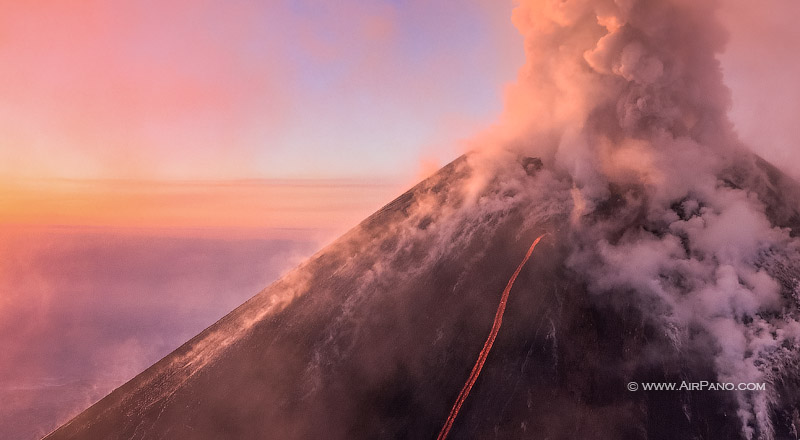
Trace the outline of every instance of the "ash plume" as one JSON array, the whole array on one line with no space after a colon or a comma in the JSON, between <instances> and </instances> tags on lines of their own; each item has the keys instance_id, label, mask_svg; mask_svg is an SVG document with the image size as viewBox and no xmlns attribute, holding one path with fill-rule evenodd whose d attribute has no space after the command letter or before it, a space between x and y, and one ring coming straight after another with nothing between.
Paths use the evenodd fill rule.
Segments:
<instances>
[{"instance_id":1,"label":"ash plume","mask_svg":"<svg viewBox=\"0 0 800 440\"><path fill-rule=\"evenodd\" d=\"M525 39L527 61L509 95L506 113L493 136L503 152L540 156L571 189L573 229L568 234L574 250L566 262L600 300L612 303L633 297L649 318L660 325L677 351L704 350L714 353L716 373L722 382L775 382L797 347L798 325L796 310L797 286L782 286L780 277L767 262L769 255L792 261L798 257L798 243L792 231L768 210L769 195L762 186L741 184L764 180L763 171L752 163L757 161L738 140L726 114L732 102L716 56L724 50L727 35L716 16L719 1L595 0L553 1L523 0L514 12L513 21ZM736 395L744 438L772 438L771 407L776 397L774 389L766 393Z\"/></svg>"}]
</instances>

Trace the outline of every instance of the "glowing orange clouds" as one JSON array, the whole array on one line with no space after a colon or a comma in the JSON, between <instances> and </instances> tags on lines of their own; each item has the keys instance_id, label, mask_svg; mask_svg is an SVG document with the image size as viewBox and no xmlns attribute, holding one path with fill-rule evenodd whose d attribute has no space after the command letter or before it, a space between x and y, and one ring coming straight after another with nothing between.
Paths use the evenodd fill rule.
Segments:
<instances>
[{"instance_id":1,"label":"glowing orange clouds","mask_svg":"<svg viewBox=\"0 0 800 440\"><path fill-rule=\"evenodd\" d=\"M397 185L342 180L332 181L300 181L166 182L144 181L85 181L52 180L0 183L0 225L80 226L151 229L205 233L224 230L228 234L283 236L304 235L313 230L329 238L343 232L380 206L400 191Z\"/></svg>"}]
</instances>

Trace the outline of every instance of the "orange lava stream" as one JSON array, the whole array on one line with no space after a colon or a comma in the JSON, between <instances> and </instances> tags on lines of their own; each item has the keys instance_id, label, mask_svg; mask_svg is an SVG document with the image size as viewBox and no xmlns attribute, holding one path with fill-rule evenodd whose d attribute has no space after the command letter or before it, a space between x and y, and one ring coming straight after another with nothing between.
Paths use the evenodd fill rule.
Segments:
<instances>
[{"instance_id":1,"label":"orange lava stream","mask_svg":"<svg viewBox=\"0 0 800 440\"><path fill-rule=\"evenodd\" d=\"M438 435L437 440L444 440L449 433L461 407L468 396L481 371L496 338L502 323L503 316L510 291L517 277L528 260L531 256L536 246L546 233L535 239L524 258L510 279L502 294L500 302L498 306L490 333L466 382L460 392L456 401L453 406L443 427Z\"/></svg>"}]
</instances>

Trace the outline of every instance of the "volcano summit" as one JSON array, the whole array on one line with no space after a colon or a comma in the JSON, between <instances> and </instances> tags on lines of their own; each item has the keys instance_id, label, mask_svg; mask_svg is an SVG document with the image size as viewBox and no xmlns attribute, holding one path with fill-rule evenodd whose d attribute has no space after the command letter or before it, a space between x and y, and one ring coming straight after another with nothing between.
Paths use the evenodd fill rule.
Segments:
<instances>
[{"instance_id":1,"label":"volcano summit","mask_svg":"<svg viewBox=\"0 0 800 440\"><path fill-rule=\"evenodd\" d=\"M797 351L789 335L795 329L800 256L789 231L798 229L798 212L781 205L771 206L771 221L784 228L784 243L759 250L748 282L724 278L730 269L714 268L702 283L679 272L686 265L716 264L713 257L699 258L693 240L706 240L707 230L697 238L670 232L703 217L688 201L673 206L674 221L657 229L645 222L637 198L621 189L610 193L607 201L574 225L572 188L546 168L530 177L516 157L495 165L504 171L471 194L468 190L476 174L471 162L482 158L472 155L459 159L382 209L323 251L211 327L47 437L51 439L84 438L433 438L441 428L490 330L501 291L534 237L549 231L517 279L507 305L504 322L482 372L452 428L451 438L520 438L531 435L555 438L736 438L749 427L761 436L767 426L778 439L793 436L797 415ZM773 168L757 160L731 170L718 184L732 192L748 192L748 199L783 200L798 189ZM627 391L628 382L739 381L731 372L745 370L748 380L767 382L766 391ZM623 221L629 226L613 241L597 241L597 260L589 262L581 231ZM710 319L730 332L720 335L684 314L713 305L718 308L752 307L753 315L729 316L720 312ZM762 348L741 359L731 359L722 344L745 343L752 333ZM743 291L758 287L774 295L766 311ZM724 298L710 305L701 287L744 297ZM606 265L608 273L580 272L587 265ZM638 286L624 277L652 278L654 284ZM667 304L662 291L675 292L675 304ZM673 253L667 261L658 261L662 247ZM735 188L743 184L758 185L757 192Z\"/></svg>"}]
</instances>

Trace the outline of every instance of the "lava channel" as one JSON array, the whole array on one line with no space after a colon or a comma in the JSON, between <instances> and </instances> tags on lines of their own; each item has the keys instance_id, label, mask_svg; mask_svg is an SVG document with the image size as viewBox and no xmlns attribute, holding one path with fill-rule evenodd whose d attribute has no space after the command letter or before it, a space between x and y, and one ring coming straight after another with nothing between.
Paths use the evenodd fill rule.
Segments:
<instances>
[{"instance_id":1,"label":"lava channel","mask_svg":"<svg viewBox=\"0 0 800 440\"><path fill-rule=\"evenodd\" d=\"M517 277L528 260L531 256L538 242L547 234L543 234L534 240L524 258L510 279L502 294L490 333L466 382L460 392L457 399L452 408L445 423L436 440L445 440L460 409L469 394L481 371L496 338L502 323L503 316L510 291Z\"/></svg>"}]
</instances>

